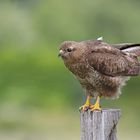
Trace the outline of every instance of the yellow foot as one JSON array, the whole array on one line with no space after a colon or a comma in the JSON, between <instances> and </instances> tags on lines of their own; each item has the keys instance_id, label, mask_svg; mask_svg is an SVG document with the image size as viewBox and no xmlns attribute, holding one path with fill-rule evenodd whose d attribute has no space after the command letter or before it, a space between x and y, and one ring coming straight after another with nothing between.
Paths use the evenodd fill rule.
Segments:
<instances>
[{"instance_id":1,"label":"yellow foot","mask_svg":"<svg viewBox=\"0 0 140 140\"><path fill-rule=\"evenodd\" d=\"M79 110L86 111L90 108L90 96L88 94L85 104L80 107Z\"/></svg>"},{"instance_id":2,"label":"yellow foot","mask_svg":"<svg viewBox=\"0 0 140 140\"><path fill-rule=\"evenodd\" d=\"M101 111L101 107L98 105L94 105L89 109L92 111L96 110Z\"/></svg>"},{"instance_id":3,"label":"yellow foot","mask_svg":"<svg viewBox=\"0 0 140 140\"><path fill-rule=\"evenodd\" d=\"M97 110L101 111L101 108L99 103L100 99L100 97L98 96L95 104L91 106L90 107L91 112L92 111Z\"/></svg>"},{"instance_id":4,"label":"yellow foot","mask_svg":"<svg viewBox=\"0 0 140 140\"><path fill-rule=\"evenodd\" d=\"M90 106L86 104L85 104L80 107L79 108L80 111L87 111L88 110Z\"/></svg>"},{"instance_id":5,"label":"yellow foot","mask_svg":"<svg viewBox=\"0 0 140 140\"><path fill-rule=\"evenodd\" d=\"M79 109L79 110L86 111L89 109L92 109L94 105L91 104L87 105L89 104L86 104L82 105Z\"/></svg>"}]
</instances>

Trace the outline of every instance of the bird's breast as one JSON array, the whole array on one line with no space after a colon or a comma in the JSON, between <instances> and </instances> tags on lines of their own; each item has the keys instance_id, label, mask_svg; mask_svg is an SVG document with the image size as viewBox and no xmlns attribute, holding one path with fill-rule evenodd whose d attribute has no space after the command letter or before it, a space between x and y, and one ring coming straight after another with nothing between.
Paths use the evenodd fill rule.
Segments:
<instances>
[{"instance_id":1,"label":"bird's breast","mask_svg":"<svg viewBox=\"0 0 140 140\"><path fill-rule=\"evenodd\" d=\"M75 76L81 78L79 79L84 79L88 76L89 68L87 64L86 66L84 62L80 62L78 63L69 64L65 63L66 66Z\"/></svg>"}]
</instances>

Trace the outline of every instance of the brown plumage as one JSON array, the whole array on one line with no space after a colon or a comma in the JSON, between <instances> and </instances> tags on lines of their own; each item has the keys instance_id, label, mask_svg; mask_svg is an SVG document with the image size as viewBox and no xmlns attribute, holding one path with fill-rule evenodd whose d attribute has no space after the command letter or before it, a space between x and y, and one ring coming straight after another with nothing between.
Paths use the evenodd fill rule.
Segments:
<instances>
[{"instance_id":1,"label":"brown plumage","mask_svg":"<svg viewBox=\"0 0 140 140\"><path fill-rule=\"evenodd\" d=\"M119 96L121 92L121 88L129 78L130 76L134 76L139 75L140 71L140 62L139 62L137 57L140 56L140 44L134 44L130 43L118 44L110 45L106 43L101 40L89 40L80 42L70 41L66 41L61 44L59 54L62 58L66 67L74 74L79 81L81 85L86 92L87 97L91 96L95 98L100 97L102 96L111 98L115 98ZM91 106L87 100L86 103L81 109L89 108L100 109L99 107Z\"/></svg>"}]
</instances>

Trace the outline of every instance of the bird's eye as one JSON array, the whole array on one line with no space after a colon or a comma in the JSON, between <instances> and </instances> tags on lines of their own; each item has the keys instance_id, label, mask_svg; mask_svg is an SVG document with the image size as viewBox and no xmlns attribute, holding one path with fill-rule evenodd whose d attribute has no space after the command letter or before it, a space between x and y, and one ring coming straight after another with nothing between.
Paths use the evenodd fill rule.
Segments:
<instances>
[{"instance_id":1,"label":"bird's eye","mask_svg":"<svg viewBox=\"0 0 140 140\"><path fill-rule=\"evenodd\" d=\"M67 52L71 52L73 50L71 48L67 48Z\"/></svg>"}]
</instances>

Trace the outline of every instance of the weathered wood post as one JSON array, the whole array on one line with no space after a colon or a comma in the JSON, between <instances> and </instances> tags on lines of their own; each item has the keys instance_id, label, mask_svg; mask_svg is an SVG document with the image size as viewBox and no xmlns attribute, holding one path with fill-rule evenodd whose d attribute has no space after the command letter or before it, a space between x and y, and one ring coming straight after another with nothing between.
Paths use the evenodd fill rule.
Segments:
<instances>
[{"instance_id":1,"label":"weathered wood post","mask_svg":"<svg viewBox=\"0 0 140 140\"><path fill-rule=\"evenodd\" d=\"M116 133L116 127L118 122L121 115L121 113L120 109L104 109L101 111L92 111L94 112L88 111L82 111L80 112L81 124L81 140L117 140Z\"/></svg>"}]
</instances>

